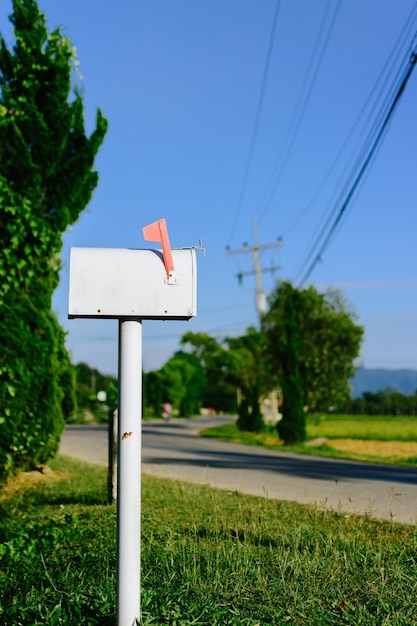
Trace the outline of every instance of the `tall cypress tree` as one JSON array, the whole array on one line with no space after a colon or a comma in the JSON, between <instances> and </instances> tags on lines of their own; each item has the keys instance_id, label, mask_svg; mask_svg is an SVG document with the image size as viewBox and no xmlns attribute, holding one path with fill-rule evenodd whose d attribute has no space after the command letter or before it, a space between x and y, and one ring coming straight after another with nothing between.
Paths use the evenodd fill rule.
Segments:
<instances>
[{"instance_id":1,"label":"tall cypress tree","mask_svg":"<svg viewBox=\"0 0 417 626\"><path fill-rule=\"evenodd\" d=\"M281 386L283 393L283 419L278 428L280 435L288 441L293 440L302 441L305 436L305 410L315 411L323 407L337 406L344 402L350 391L349 380L354 374L354 360L359 355L361 342L363 335L363 328L355 323L355 315L339 292L331 290L321 294L312 286L302 290L297 289L288 282L279 282L269 301L269 309L263 319L263 332L265 333L270 371L275 373L277 384ZM292 418L293 424L288 426L289 431L284 433L286 414Z\"/></svg>"},{"instance_id":2,"label":"tall cypress tree","mask_svg":"<svg viewBox=\"0 0 417 626\"><path fill-rule=\"evenodd\" d=\"M96 119L96 128L89 137L85 134L83 101L81 95L71 86L76 54L70 40L59 29L49 32L46 26L46 17L40 10L36 0L12 0L13 10L10 20L14 27L14 45L10 50L0 34L0 471L0 475L46 461L57 449L66 414L73 404L73 374L64 342L64 334L51 310L52 295L59 281L60 259L63 234L78 218L90 199L98 181L93 162L106 133L107 122L98 109Z\"/></svg>"},{"instance_id":3,"label":"tall cypress tree","mask_svg":"<svg viewBox=\"0 0 417 626\"><path fill-rule=\"evenodd\" d=\"M281 360L282 366L280 379L283 397L282 413L283 415L282 420L278 422L277 427L279 437L289 444L299 442L303 442L306 438L306 433L305 416L303 406L303 402L302 383L300 375L299 361L300 357L299 350L299 332L297 326L295 313L296 299L296 292L291 294L287 293L287 297L284 302L286 339L283 343L282 348Z\"/></svg>"}]
</instances>

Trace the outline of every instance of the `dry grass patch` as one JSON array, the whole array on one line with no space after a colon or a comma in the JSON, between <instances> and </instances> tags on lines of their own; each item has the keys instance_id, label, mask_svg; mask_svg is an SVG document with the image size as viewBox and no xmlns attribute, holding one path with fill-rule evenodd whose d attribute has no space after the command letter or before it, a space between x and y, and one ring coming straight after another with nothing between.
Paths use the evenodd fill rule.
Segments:
<instances>
[{"instance_id":1,"label":"dry grass patch","mask_svg":"<svg viewBox=\"0 0 417 626\"><path fill-rule=\"evenodd\" d=\"M32 488L36 485L41 483L52 482L66 479L68 476L65 472L54 471L47 466L42 466L34 470L20 473L16 476L8 480L5 484L0 487L0 503L3 503L10 498L22 495Z\"/></svg>"},{"instance_id":2,"label":"dry grass patch","mask_svg":"<svg viewBox=\"0 0 417 626\"><path fill-rule=\"evenodd\" d=\"M417 442L389 441L379 441L350 439L332 439L327 441L327 447L337 450L357 454L361 454L384 458L399 459L405 459L417 457Z\"/></svg>"}]
</instances>

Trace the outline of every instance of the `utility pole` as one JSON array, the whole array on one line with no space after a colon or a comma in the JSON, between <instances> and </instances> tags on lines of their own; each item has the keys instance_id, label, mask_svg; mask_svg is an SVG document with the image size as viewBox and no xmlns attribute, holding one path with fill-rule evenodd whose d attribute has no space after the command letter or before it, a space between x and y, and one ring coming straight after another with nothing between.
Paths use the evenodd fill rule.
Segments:
<instances>
[{"instance_id":1,"label":"utility pole","mask_svg":"<svg viewBox=\"0 0 417 626\"><path fill-rule=\"evenodd\" d=\"M246 246L236 249L227 249L226 253L230 255L252 252L253 258L254 269L249 271L237 273L237 276L240 282L244 276L255 275L257 288L256 293L256 303L257 309L261 316L267 311L266 303L266 296L263 290L262 281L262 273L268 272L272 272L280 268L280 266L273 266L266 268L261 268L259 252L263 250L280 247L283 245L281 239L274 243L262 244L258 244L258 233L257 229L256 216L253 215L254 246Z\"/></svg>"}]
</instances>

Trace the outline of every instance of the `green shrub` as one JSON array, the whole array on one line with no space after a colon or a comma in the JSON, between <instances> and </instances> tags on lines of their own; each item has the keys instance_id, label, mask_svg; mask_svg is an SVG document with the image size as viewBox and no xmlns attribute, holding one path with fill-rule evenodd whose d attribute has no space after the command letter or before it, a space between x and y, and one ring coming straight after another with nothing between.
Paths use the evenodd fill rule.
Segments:
<instances>
[{"instance_id":1,"label":"green shrub","mask_svg":"<svg viewBox=\"0 0 417 626\"><path fill-rule=\"evenodd\" d=\"M71 366L64 344L64 334L55 317L51 312L36 308L31 299L17 296L2 307L0 322L0 344L2 348L0 359L0 477L4 478L19 470L27 470L44 463L56 453L66 417L74 408L71 380Z\"/></svg>"},{"instance_id":2,"label":"green shrub","mask_svg":"<svg viewBox=\"0 0 417 626\"><path fill-rule=\"evenodd\" d=\"M2 478L15 471L26 469L45 462L56 452L65 419L74 411L74 374L65 347L64 334L50 310L53 293L59 282L60 258L63 236L69 225L75 223L89 201L98 181L98 174L93 170L95 156L105 136L107 123L98 109L95 128L89 138L85 135L83 98L74 86L75 49L67 36L59 29L48 32L46 16L40 11L37 0L12 0L13 12L9 19L13 25L14 41L10 47L0 32L0 474Z\"/></svg>"}]
</instances>

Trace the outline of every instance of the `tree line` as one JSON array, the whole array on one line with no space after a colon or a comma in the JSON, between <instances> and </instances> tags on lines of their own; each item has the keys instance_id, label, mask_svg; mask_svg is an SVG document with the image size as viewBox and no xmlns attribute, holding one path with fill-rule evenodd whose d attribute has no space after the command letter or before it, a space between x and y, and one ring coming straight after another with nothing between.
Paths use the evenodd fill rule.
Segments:
<instances>
[{"instance_id":1,"label":"tree line","mask_svg":"<svg viewBox=\"0 0 417 626\"><path fill-rule=\"evenodd\" d=\"M360 398L347 398L345 404L341 404L341 412L349 414L363 415L417 415L417 391L413 394L408 395L389 388L375 392L364 392Z\"/></svg>"},{"instance_id":2,"label":"tree line","mask_svg":"<svg viewBox=\"0 0 417 626\"><path fill-rule=\"evenodd\" d=\"M175 414L182 417L189 417L197 415L203 410L221 413L238 414L239 408L240 390L238 378L226 377L227 366L223 371L222 379L215 375L210 380L209 369L199 369L199 363L189 366L188 371L197 369L193 376L185 375L184 361L190 359L189 352L184 359L179 351L159 370L143 373L143 413L145 417L161 417L163 404L167 401L174 403ZM114 376L104 375L84 362L75 366L76 388L75 386L76 408L68 420L83 422L91 418L97 421L107 421L110 412L117 408L118 401L117 392L118 381ZM395 416L404 415L417 415L417 391L413 394L407 394L388 388L376 392L364 391L360 397L352 398L349 393L337 406L317 406L315 412L374 416L387 415ZM223 343L204 333L186 333L180 342L185 346L190 342L220 346L219 363L223 362L220 351L227 348ZM258 400L260 407L262 403L262 395Z\"/></svg>"},{"instance_id":3,"label":"tree line","mask_svg":"<svg viewBox=\"0 0 417 626\"><path fill-rule=\"evenodd\" d=\"M303 441L306 435L305 428L305 413L342 407L350 395L349 379L354 375L354 360L359 354L364 329L356 323L355 315L339 292L332 290L320 294L314 286L301 290L297 289L288 282L279 282L268 301L268 312L262 317L259 330L250 326L242 337L229 337L219 340L204 333L187 332L182 338L180 350L159 370L146 374L144 378L144 397L145 411L159 416L162 403L169 402L183 416L199 413L202 407L218 411L238 413L238 427L255 432L261 429L263 422L260 399L265 398L272 392L279 390L282 401L281 411L283 416L277 427L279 436L288 443Z\"/></svg>"}]
</instances>

